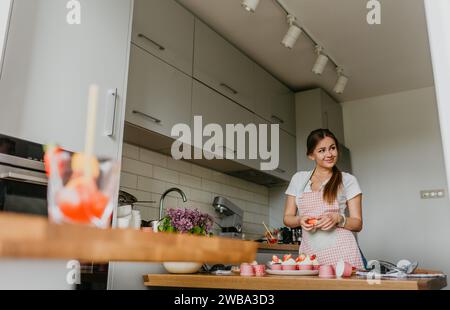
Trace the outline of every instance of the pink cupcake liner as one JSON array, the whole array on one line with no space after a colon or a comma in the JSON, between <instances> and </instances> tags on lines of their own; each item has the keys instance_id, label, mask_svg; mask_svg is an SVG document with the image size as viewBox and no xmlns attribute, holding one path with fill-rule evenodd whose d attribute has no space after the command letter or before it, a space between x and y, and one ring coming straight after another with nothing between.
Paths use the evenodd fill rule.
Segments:
<instances>
[{"instance_id":1,"label":"pink cupcake liner","mask_svg":"<svg viewBox=\"0 0 450 310\"><path fill-rule=\"evenodd\" d=\"M313 265L296 265L298 266L298 270L313 270Z\"/></svg>"},{"instance_id":2,"label":"pink cupcake liner","mask_svg":"<svg viewBox=\"0 0 450 310\"><path fill-rule=\"evenodd\" d=\"M270 266L270 269L273 270L282 270L282 265L280 264L274 264Z\"/></svg>"},{"instance_id":3,"label":"pink cupcake liner","mask_svg":"<svg viewBox=\"0 0 450 310\"><path fill-rule=\"evenodd\" d=\"M282 270L296 270L296 265L282 265Z\"/></svg>"}]
</instances>

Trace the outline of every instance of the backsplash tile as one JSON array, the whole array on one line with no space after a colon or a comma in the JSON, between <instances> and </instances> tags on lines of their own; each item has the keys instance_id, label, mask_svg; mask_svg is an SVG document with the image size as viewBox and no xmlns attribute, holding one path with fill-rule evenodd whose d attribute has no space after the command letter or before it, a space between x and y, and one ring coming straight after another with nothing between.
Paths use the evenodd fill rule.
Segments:
<instances>
[{"instance_id":1,"label":"backsplash tile","mask_svg":"<svg viewBox=\"0 0 450 310\"><path fill-rule=\"evenodd\" d=\"M137 204L136 208L141 211L142 219L147 220L157 219L159 215L159 201L163 192L171 187L178 187L184 191L188 200L185 204L177 193L172 193L167 196L165 202L165 208L181 207L196 208L211 215L218 221L218 215L215 211L212 202L215 196L221 195L227 198L244 210L244 217L243 230L246 239L256 239L261 237L264 233L263 221L269 224L269 192L266 187L252 183L206 168L184 161L177 161L168 156L161 154L130 144L124 143L121 179L121 189L136 196L138 200L156 200L155 204ZM217 234L220 228L215 224L214 229Z\"/></svg>"}]
</instances>

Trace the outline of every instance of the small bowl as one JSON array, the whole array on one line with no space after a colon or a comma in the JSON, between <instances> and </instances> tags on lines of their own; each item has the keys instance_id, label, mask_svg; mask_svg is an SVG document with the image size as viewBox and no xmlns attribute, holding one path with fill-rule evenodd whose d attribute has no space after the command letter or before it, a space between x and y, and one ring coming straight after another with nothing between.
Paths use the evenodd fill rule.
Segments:
<instances>
[{"instance_id":1,"label":"small bowl","mask_svg":"<svg viewBox=\"0 0 450 310\"><path fill-rule=\"evenodd\" d=\"M319 271L319 277L324 278L334 278L335 276L335 271L333 266L331 265L321 265Z\"/></svg>"},{"instance_id":2,"label":"small bowl","mask_svg":"<svg viewBox=\"0 0 450 310\"><path fill-rule=\"evenodd\" d=\"M170 273L179 274L187 274L196 273L199 271L203 264L202 263L194 262L164 262L163 265L166 270Z\"/></svg>"}]
</instances>

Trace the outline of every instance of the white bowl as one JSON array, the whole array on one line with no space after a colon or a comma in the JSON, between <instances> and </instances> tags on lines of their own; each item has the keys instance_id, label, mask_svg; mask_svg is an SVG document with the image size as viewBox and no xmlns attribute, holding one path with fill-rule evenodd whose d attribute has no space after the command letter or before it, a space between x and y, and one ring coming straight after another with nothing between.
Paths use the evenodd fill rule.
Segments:
<instances>
[{"instance_id":1,"label":"white bowl","mask_svg":"<svg viewBox=\"0 0 450 310\"><path fill-rule=\"evenodd\" d=\"M170 273L180 274L184 274L195 273L199 271L203 264L202 263L194 262L164 262L163 265L166 270Z\"/></svg>"}]
</instances>

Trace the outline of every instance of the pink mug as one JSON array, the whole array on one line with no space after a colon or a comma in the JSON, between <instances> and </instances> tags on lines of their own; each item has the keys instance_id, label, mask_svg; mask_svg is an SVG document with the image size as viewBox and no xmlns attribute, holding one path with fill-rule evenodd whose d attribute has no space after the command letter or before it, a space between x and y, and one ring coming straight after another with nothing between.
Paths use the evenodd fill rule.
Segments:
<instances>
[{"instance_id":1,"label":"pink mug","mask_svg":"<svg viewBox=\"0 0 450 310\"><path fill-rule=\"evenodd\" d=\"M351 277L352 273L352 265L349 263L342 261L340 261L336 263L335 269L336 275L338 278L345 277Z\"/></svg>"},{"instance_id":2,"label":"pink mug","mask_svg":"<svg viewBox=\"0 0 450 310\"><path fill-rule=\"evenodd\" d=\"M334 268L332 265L321 265L319 271L319 277L324 278L333 278L335 277L335 273Z\"/></svg>"}]
</instances>

